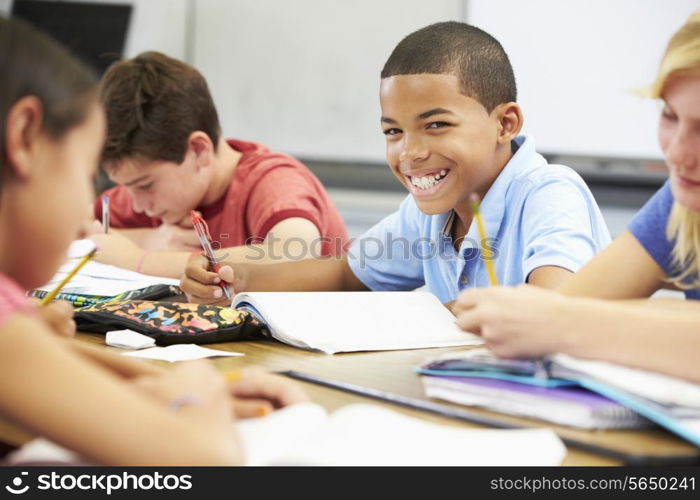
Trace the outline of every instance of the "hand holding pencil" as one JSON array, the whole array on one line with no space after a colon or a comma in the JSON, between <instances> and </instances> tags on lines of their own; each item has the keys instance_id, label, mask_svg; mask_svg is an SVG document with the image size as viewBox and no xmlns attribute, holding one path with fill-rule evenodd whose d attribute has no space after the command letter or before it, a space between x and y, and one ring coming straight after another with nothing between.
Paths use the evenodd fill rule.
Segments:
<instances>
[{"instance_id":1,"label":"hand holding pencil","mask_svg":"<svg viewBox=\"0 0 700 500\"><path fill-rule=\"evenodd\" d=\"M97 251L97 247L94 247L89 253L85 255L71 271L52 291L41 300L41 305L44 306L50 303L74 275L93 257Z\"/></svg>"},{"instance_id":2,"label":"hand holding pencil","mask_svg":"<svg viewBox=\"0 0 700 500\"><path fill-rule=\"evenodd\" d=\"M74 308L72 304L64 300L60 300L54 301L43 307L39 298L31 298L30 300L36 304L36 313L52 331L62 337L73 337L76 332L76 324L73 318Z\"/></svg>"},{"instance_id":3,"label":"hand holding pencil","mask_svg":"<svg viewBox=\"0 0 700 500\"><path fill-rule=\"evenodd\" d=\"M52 302L53 300L61 290L80 269L94 256L97 251L97 246L84 256L65 278L48 294L39 302L38 314L51 329L62 336L72 337L75 333L76 327L73 317L73 306L64 301Z\"/></svg>"}]
</instances>

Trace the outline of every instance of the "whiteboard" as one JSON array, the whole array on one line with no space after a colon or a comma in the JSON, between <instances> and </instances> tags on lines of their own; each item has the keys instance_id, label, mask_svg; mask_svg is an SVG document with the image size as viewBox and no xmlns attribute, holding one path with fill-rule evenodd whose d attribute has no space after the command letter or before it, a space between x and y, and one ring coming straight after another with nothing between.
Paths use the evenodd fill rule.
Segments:
<instances>
[{"instance_id":1,"label":"whiteboard","mask_svg":"<svg viewBox=\"0 0 700 500\"><path fill-rule=\"evenodd\" d=\"M699 0L354 0L349 2L336 0L131 0L135 8L125 53L130 57L144 50L159 50L192 63L208 79L226 136L264 142L274 149L306 158L384 163L385 142L379 126L379 72L395 44L412 31L437 21L465 20L483 28L502 42L513 64L525 118L525 132L534 135L539 150L546 153L631 158L662 158L655 135L659 104L630 92L651 82L668 39L692 11L700 9ZM10 0L0 0L0 11L9 9ZM120 2L124 0L95 0L102 2Z\"/></svg>"},{"instance_id":2,"label":"whiteboard","mask_svg":"<svg viewBox=\"0 0 700 500\"><path fill-rule=\"evenodd\" d=\"M380 72L393 47L410 32L437 21L462 19L464 3L460 0L292 0L196 0L193 63L206 77L216 103L225 135L263 142L272 148L305 158L376 162L385 163L385 140L380 127L379 88Z\"/></svg>"},{"instance_id":3,"label":"whiteboard","mask_svg":"<svg viewBox=\"0 0 700 500\"><path fill-rule=\"evenodd\" d=\"M699 0L590 0L582 1L560 0L467 0L466 19L493 35L502 43L514 66L519 95L518 99L524 110L526 132L534 135L539 150L550 153L575 154L612 157L661 158L656 132L660 103L634 95L632 89L644 87L654 79L659 61L671 36L700 5Z\"/></svg>"}]
</instances>

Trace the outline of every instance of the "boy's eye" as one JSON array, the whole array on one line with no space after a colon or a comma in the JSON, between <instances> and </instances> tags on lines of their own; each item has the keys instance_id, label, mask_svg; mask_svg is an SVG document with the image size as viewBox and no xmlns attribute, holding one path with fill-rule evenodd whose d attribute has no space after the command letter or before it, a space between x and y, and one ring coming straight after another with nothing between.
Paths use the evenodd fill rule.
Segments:
<instances>
[{"instance_id":1,"label":"boy's eye","mask_svg":"<svg viewBox=\"0 0 700 500\"><path fill-rule=\"evenodd\" d=\"M142 190L148 190L153 187L153 182L151 182L149 183L144 185L138 186L137 185L137 189Z\"/></svg>"},{"instance_id":2,"label":"boy's eye","mask_svg":"<svg viewBox=\"0 0 700 500\"><path fill-rule=\"evenodd\" d=\"M428 124L427 128L430 129L435 129L442 128L450 126L450 124L446 122L440 121L436 121Z\"/></svg>"},{"instance_id":3,"label":"boy's eye","mask_svg":"<svg viewBox=\"0 0 700 500\"><path fill-rule=\"evenodd\" d=\"M383 133L388 136L396 135L401 133L401 130L396 128L390 128L384 130Z\"/></svg>"}]
</instances>

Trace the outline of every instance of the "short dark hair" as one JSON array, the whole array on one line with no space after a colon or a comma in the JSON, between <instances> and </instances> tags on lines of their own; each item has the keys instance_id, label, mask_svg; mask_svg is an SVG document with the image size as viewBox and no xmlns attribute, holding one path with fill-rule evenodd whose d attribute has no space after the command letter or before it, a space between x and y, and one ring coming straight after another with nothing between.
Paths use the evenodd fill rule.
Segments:
<instances>
[{"instance_id":1,"label":"short dark hair","mask_svg":"<svg viewBox=\"0 0 700 500\"><path fill-rule=\"evenodd\" d=\"M187 147L187 139L191 133L198 130L206 133L216 148L221 133L218 115L205 79L197 70L183 62L158 52L149 51L143 53L132 59L119 61L113 64L104 75L100 87L100 95L105 108L107 120L107 138L103 149L101 163L103 167L114 168L124 159L131 158L182 163Z\"/></svg>"},{"instance_id":2,"label":"short dark hair","mask_svg":"<svg viewBox=\"0 0 700 500\"><path fill-rule=\"evenodd\" d=\"M9 19L0 16L0 89L0 132L4 136L0 143L0 160L3 171L7 160L6 145L4 139L7 116L13 105L20 99L27 96L35 96L42 103L42 130L55 139L59 139L72 128L82 123L86 117L90 108L97 102L97 80L94 74L57 41L24 21L14 18Z\"/></svg>"},{"instance_id":3,"label":"short dark hair","mask_svg":"<svg viewBox=\"0 0 700 500\"><path fill-rule=\"evenodd\" d=\"M432 24L408 35L397 45L389 57L381 73L381 79L398 75L423 74L453 74L460 80L461 92L477 100L490 112L500 103L516 101L517 93L514 73L507 55L499 42L483 30L465 23L451 21Z\"/></svg>"}]
</instances>

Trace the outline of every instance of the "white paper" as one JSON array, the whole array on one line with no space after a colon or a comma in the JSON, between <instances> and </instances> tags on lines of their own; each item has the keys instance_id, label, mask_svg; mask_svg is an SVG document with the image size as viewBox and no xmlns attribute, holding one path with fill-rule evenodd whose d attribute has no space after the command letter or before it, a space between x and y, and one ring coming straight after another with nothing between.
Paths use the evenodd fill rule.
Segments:
<instances>
[{"instance_id":1,"label":"white paper","mask_svg":"<svg viewBox=\"0 0 700 500\"><path fill-rule=\"evenodd\" d=\"M550 466L560 465L566 454L564 445L555 433L548 429L502 430L465 428L431 423L374 405L356 404L345 406L328 417L323 409L314 404L305 403L288 407L261 418L239 421L237 427L242 440L248 465L305 465L390 466Z\"/></svg>"},{"instance_id":2,"label":"white paper","mask_svg":"<svg viewBox=\"0 0 700 500\"><path fill-rule=\"evenodd\" d=\"M484 343L480 337L462 330L456 325L455 318L440 302L437 297L427 292L252 292L237 294L233 300L233 307L239 307L241 303L249 303L257 314L268 326L273 336L283 342L297 347L318 350L331 354L338 352L365 351L477 345Z\"/></svg>"},{"instance_id":3,"label":"white paper","mask_svg":"<svg viewBox=\"0 0 700 500\"><path fill-rule=\"evenodd\" d=\"M38 463L50 465L69 465L94 466L98 465L86 458L45 438L37 438L30 441L8 455L5 459L7 465L14 465L18 466L27 465L35 465Z\"/></svg>"},{"instance_id":4,"label":"white paper","mask_svg":"<svg viewBox=\"0 0 700 500\"><path fill-rule=\"evenodd\" d=\"M204 348L195 344L177 344L164 347L154 347L138 351L121 353L122 355L139 358L159 360L174 362L200 359L212 357L244 356L243 353Z\"/></svg>"},{"instance_id":5,"label":"white paper","mask_svg":"<svg viewBox=\"0 0 700 500\"><path fill-rule=\"evenodd\" d=\"M179 280L169 278L146 275L114 266L104 264L90 260L80 270L63 288L61 292L66 293L112 297L124 292L144 288L148 286L161 284L170 285L179 285ZM78 263L95 245L91 240L74 240L68 250L68 258L55 274L52 280L37 290L51 291Z\"/></svg>"},{"instance_id":6,"label":"white paper","mask_svg":"<svg viewBox=\"0 0 700 500\"><path fill-rule=\"evenodd\" d=\"M552 355L552 360L558 365L590 377L633 394L646 398L664 405L675 405L700 408L700 385L662 374L601 361L586 360L563 354Z\"/></svg>"},{"instance_id":7,"label":"white paper","mask_svg":"<svg viewBox=\"0 0 700 500\"><path fill-rule=\"evenodd\" d=\"M548 429L508 430L478 429L430 423L373 405L359 404L345 406L329 417L323 408L313 403L302 403L276 411L264 417L238 420L235 427L243 445L246 465L337 465L360 466L551 466L560 465L566 454L566 449L556 434ZM50 441L40 438L34 440L8 456L7 463L13 465L42 462L90 465L90 461Z\"/></svg>"},{"instance_id":8,"label":"white paper","mask_svg":"<svg viewBox=\"0 0 700 500\"><path fill-rule=\"evenodd\" d=\"M93 240L85 239L81 239L79 240L74 240L69 246L67 253L67 259L78 259L83 257L93 250L96 245Z\"/></svg>"},{"instance_id":9,"label":"white paper","mask_svg":"<svg viewBox=\"0 0 700 500\"><path fill-rule=\"evenodd\" d=\"M106 332L105 340L106 344L115 347L130 349L141 349L155 345L155 339L131 330L126 329L124 330L112 331Z\"/></svg>"}]
</instances>

